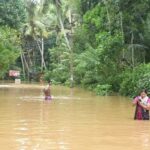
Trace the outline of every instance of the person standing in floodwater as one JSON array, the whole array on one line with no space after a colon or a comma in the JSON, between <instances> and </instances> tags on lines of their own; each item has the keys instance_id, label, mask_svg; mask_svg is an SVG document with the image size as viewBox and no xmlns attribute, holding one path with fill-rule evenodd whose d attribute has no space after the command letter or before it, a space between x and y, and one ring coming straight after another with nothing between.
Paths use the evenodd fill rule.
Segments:
<instances>
[{"instance_id":1,"label":"person standing in floodwater","mask_svg":"<svg viewBox=\"0 0 150 150\"><path fill-rule=\"evenodd\" d=\"M143 89L145 90L142 90L139 95L140 96L135 97L133 101L133 105L134 105L136 106L134 118L136 120L149 120L149 116L150 104L150 99L147 95L147 90Z\"/></svg>"},{"instance_id":2,"label":"person standing in floodwater","mask_svg":"<svg viewBox=\"0 0 150 150\"><path fill-rule=\"evenodd\" d=\"M51 100L52 99L51 96L51 89L50 88L51 82L49 80L48 84L43 90L45 96L45 100Z\"/></svg>"}]
</instances>

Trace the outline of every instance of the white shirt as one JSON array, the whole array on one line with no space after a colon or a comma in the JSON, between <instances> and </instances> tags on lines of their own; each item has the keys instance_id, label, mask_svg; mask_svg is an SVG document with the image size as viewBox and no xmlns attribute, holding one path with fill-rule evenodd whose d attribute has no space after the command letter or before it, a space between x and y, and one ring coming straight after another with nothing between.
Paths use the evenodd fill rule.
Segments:
<instances>
[{"instance_id":1,"label":"white shirt","mask_svg":"<svg viewBox=\"0 0 150 150\"><path fill-rule=\"evenodd\" d=\"M148 101L149 97L147 96L143 98L140 96L139 99L140 99L142 104L145 105L149 104L148 103Z\"/></svg>"}]
</instances>

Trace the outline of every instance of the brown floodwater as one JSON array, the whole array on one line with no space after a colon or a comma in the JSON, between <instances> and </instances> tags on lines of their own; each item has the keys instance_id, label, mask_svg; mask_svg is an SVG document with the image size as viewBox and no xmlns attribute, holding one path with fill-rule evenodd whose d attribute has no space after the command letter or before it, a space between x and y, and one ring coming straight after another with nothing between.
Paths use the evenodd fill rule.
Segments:
<instances>
[{"instance_id":1,"label":"brown floodwater","mask_svg":"<svg viewBox=\"0 0 150 150\"><path fill-rule=\"evenodd\" d=\"M137 121L133 120L134 109L131 105L131 99L119 96L96 96L92 93L81 89L74 88L74 89L58 86L52 86L53 101L44 101L42 90L43 87L39 85L17 85L11 84L7 85L1 84L0 87L0 150L136 150L150 150L150 121Z\"/></svg>"}]
</instances>

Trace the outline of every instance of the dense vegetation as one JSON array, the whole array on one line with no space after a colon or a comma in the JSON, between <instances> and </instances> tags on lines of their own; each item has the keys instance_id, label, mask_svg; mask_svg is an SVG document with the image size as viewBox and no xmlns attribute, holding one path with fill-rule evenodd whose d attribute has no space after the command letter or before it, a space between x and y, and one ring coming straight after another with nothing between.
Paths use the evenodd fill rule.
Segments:
<instances>
[{"instance_id":1,"label":"dense vegetation","mask_svg":"<svg viewBox=\"0 0 150 150\"><path fill-rule=\"evenodd\" d=\"M81 86L89 89L100 95L106 95L115 92L132 96L136 94L140 88L146 88L150 91L150 17L150 0L75 0L6 0L2 0L0 3L0 14L3 14L0 20L0 67L1 71L0 76L2 78L7 78L7 73L9 69L17 69L21 70L21 78L24 80L32 80L39 81L40 75L44 76L45 80L51 80L55 84L60 84L72 86Z\"/></svg>"}]
</instances>

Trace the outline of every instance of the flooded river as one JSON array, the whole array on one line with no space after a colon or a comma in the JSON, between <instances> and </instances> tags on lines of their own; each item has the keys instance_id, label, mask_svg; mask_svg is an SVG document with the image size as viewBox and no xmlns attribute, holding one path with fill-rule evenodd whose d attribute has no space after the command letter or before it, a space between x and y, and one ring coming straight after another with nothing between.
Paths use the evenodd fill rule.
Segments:
<instances>
[{"instance_id":1,"label":"flooded river","mask_svg":"<svg viewBox=\"0 0 150 150\"><path fill-rule=\"evenodd\" d=\"M131 105L131 99L119 96L110 96L106 97L96 96L93 94L84 90L78 89L73 89L57 86L52 86L52 90L53 100L49 102L43 100L42 87L37 85L0 85L0 149L3 150L136 150L150 150L150 121L133 121L133 115L134 109Z\"/></svg>"}]
</instances>

